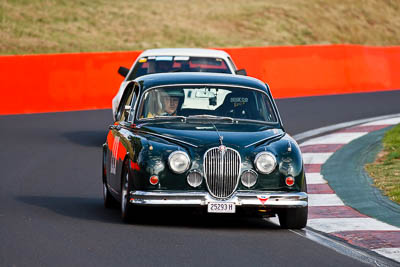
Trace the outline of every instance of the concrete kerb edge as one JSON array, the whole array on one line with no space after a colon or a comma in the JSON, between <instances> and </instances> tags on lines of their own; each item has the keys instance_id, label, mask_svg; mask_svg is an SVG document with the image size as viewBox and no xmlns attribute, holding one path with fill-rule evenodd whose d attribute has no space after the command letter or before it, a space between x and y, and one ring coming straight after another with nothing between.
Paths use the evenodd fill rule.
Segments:
<instances>
[{"instance_id":1,"label":"concrete kerb edge","mask_svg":"<svg viewBox=\"0 0 400 267\"><path fill-rule=\"evenodd\" d=\"M383 256L375 252L368 249L356 246L346 242L336 237L309 227L304 228L306 229L298 230L288 230L298 235L302 236L320 244L326 247L330 248L339 253L365 263L369 265L383 267L395 266L399 263L391 259Z\"/></svg>"},{"instance_id":2,"label":"concrete kerb edge","mask_svg":"<svg viewBox=\"0 0 400 267\"><path fill-rule=\"evenodd\" d=\"M301 230L291 231L297 234L303 236L323 245L331 248L339 253L353 258L365 263L376 266L392 266L398 264L396 261L378 254L370 250L354 246L342 240L334 238L334 237L326 233L315 230L307 226L305 229ZM311 130L292 136L297 142L304 141L308 139L346 128L375 121L400 117L400 113L393 114L351 121L332 125Z\"/></svg>"},{"instance_id":3,"label":"concrete kerb edge","mask_svg":"<svg viewBox=\"0 0 400 267\"><path fill-rule=\"evenodd\" d=\"M332 125L311 130L295 135L293 137L297 142L306 140L307 139L324 134L338 130L344 128L352 127L352 126L371 122L380 120L389 119L397 117L400 117L400 113L396 113L398 114L393 114L381 116L374 117L370 118L351 121Z\"/></svg>"}]
</instances>

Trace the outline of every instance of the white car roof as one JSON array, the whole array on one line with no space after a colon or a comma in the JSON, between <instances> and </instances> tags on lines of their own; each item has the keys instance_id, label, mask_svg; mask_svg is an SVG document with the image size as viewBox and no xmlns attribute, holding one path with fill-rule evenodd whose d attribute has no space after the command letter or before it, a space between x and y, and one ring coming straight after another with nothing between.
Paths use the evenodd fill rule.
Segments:
<instances>
[{"instance_id":1,"label":"white car roof","mask_svg":"<svg viewBox=\"0 0 400 267\"><path fill-rule=\"evenodd\" d=\"M196 56L207 57L226 58L230 56L225 52L220 50L210 49L188 48L164 48L162 49L151 49L143 51L139 56L140 57L155 56Z\"/></svg>"}]
</instances>

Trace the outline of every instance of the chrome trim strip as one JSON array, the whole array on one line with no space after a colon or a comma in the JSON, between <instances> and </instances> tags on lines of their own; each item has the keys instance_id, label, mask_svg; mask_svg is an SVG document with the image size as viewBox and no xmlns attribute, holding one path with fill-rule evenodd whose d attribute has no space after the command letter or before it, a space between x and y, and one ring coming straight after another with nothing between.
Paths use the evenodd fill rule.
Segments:
<instances>
[{"instance_id":1,"label":"chrome trim strip","mask_svg":"<svg viewBox=\"0 0 400 267\"><path fill-rule=\"evenodd\" d=\"M265 142L271 139L274 139L285 135L284 131L283 133L278 134L268 137L252 143L245 146L245 148L247 148L256 144Z\"/></svg>"},{"instance_id":2,"label":"chrome trim strip","mask_svg":"<svg viewBox=\"0 0 400 267\"><path fill-rule=\"evenodd\" d=\"M198 146L185 141L180 140L175 138L160 134L158 134L150 132L139 130L136 131L144 134L147 134L162 138L173 141L180 143L182 143L193 147L198 148Z\"/></svg>"},{"instance_id":3,"label":"chrome trim strip","mask_svg":"<svg viewBox=\"0 0 400 267\"><path fill-rule=\"evenodd\" d=\"M138 205L155 206L159 205L184 206L204 206L217 201L224 201L234 203L238 206L258 206L276 208L285 208L308 207L308 195L304 192L281 192L259 191L237 191L228 199L221 200L215 198L206 192L190 192L168 191L130 191L130 203ZM263 203L258 197L263 196Z\"/></svg>"}]
</instances>

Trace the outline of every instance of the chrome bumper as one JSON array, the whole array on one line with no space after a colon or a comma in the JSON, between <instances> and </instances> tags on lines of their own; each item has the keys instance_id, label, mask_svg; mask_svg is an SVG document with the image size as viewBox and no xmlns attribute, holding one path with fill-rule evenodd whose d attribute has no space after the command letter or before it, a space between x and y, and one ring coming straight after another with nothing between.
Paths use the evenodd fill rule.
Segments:
<instances>
[{"instance_id":1,"label":"chrome bumper","mask_svg":"<svg viewBox=\"0 0 400 267\"><path fill-rule=\"evenodd\" d=\"M164 205L175 206L205 206L213 202L224 202L235 203L236 206L244 206L280 208L291 208L304 207L308 206L308 195L304 192L276 192L254 191L239 191L235 193L228 199L221 200L213 197L208 192L192 192L150 191L152 192L144 191L130 191L130 203L138 205L160 206Z\"/></svg>"}]
</instances>

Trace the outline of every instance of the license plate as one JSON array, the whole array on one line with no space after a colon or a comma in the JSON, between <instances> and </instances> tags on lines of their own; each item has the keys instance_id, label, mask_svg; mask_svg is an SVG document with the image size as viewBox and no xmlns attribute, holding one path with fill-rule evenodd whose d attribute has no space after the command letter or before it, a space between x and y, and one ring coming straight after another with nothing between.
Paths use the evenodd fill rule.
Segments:
<instances>
[{"instance_id":1,"label":"license plate","mask_svg":"<svg viewBox=\"0 0 400 267\"><path fill-rule=\"evenodd\" d=\"M213 202L208 204L208 212L211 213L235 213L235 204L233 203L217 202Z\"/></svg>"}]
</instances>

